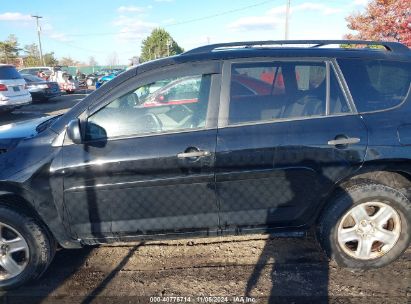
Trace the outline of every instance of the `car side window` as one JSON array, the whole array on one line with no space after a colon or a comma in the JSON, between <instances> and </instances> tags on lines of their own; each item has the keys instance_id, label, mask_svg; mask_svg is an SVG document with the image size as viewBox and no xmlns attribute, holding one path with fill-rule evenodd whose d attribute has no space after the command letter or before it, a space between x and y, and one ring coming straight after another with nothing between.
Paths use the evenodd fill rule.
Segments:
<instances>
[{"instance_id":1,"label":"car side window","mask_svg":"<svg viewBox=\"0 0 411 304\"><path fill-rule=\"evenodd\" d=\"M86 130L86 140L97 140L97 139L150 134L171 132L181 130L189 130L205 128L211 80L211 75L205 74L204 75L184 76L172 78L162 79L142 85L122 96L114 100L88 118Z\"/></svg>"},{"instance_id":2,"label":"car side window","mask_svg":"<svg viewBox=\"0 0 411 304\"><path fill-rule=\"evenodd\" d=\"M348 113L351 111L347 103L346 98L337 79L336 75L334 70L330 70L330 91L329 108L329 112L332 116L333 115Z\"/></svg>"},{"instance_id":3,"label":"car side window","mask_svg":"<svg viewBox=\"0 0 411 304\"><path fill-rule=\"evenodd\" d=\"M228 123L233 124L281 119L298 118L303 117L320 116L325 115L326 101L326 65L322 62L290 62L241 63L232 65L231 72L231 79Z\"/></svg>"},{"instance_id":4,"label":"car side window","mask_svg":"<svg viewBox=\"0 0 411 304\"><path fill-rule=\"evenodd\" d=\"M404 100L410 90L411 80L411 64L408 62L404 62L385 60L342 59L341 58L338 62L343 73L354 101L357 108L358 112L366 112L387 109L397 106Z\"/></svg>"}]
</instances>

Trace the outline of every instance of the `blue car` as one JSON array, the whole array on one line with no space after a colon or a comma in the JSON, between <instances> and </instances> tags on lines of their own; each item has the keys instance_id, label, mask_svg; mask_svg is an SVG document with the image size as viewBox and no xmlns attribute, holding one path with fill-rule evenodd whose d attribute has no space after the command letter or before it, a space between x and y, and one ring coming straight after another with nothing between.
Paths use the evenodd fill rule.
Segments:
<instances>
[{"instance_id":1,"label":"blue car","mask_svg":"<svg viewBox=\"0 0 411 304\"><path fill-rule=\"evenodd\" d=\"M118 75L124 71L125 70L116 70L107 75L105 75L99 78L96 83L96 89L97 89L103 85L105 83L113 79Z\"/></svg>"}]
</instances>

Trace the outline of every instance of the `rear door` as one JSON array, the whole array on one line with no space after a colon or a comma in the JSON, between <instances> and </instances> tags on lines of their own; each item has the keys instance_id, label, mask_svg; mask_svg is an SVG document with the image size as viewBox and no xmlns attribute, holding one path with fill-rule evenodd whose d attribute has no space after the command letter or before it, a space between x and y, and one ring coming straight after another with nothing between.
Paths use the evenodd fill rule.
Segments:
<instances>
[{"instance_id":1,"label":"rear door","mask_svg":"<svg viewBox=\"0 0 411 304\"><path fill-rule=\"evenodd\" d=\"M309 221L321 200L333 186L335 182L358 169L363 161L367 145L367 131L359 115L355 111L340 83L340 77L334 70L332 61L325 59L303 59L271 60L263 59L252 61L237 61L227 62L224 68L222 100L220 111L216 158L216 175L217 193L220 205L220 219L223 226L231 228L265 226L272 227L301 226Z\"/></svg>"}]
</instances>

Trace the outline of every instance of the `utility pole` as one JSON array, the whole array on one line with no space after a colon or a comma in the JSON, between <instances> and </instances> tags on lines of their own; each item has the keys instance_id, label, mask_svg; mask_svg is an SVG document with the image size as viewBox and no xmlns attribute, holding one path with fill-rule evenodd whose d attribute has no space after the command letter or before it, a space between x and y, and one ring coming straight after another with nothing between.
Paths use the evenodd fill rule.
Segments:
<instances>
[{"instance_id":1,"label":"utility pole","mask_svg":"<svg viewBox=\"0 0 411 304\"><path fill-rule=\"evenodd\" d=\"M286 7L285 24L285 40L288 40L289 38L289 23L290 7L290 1L292 0L286 0Z\"/></svg>"},{"instance_id":2,"label":"utility pole","mask_svg":"<svg viewBox=\"0 0 411 304\"><path fill-rule=\"evenodd\" d=\"M39 19L43 18L42 16L34 15L31 16L34 18L36 18L37 29L39 45L40 59L44 67L45 65L45 64L42 51L41 38L41 29L39 23Z\"/></svg>"}]
</instances>

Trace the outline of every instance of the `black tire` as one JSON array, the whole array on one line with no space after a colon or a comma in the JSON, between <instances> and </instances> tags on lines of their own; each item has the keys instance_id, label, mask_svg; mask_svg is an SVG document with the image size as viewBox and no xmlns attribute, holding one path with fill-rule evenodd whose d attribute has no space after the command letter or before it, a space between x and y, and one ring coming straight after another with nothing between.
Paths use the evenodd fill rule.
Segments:
<instances>
[{"instance_id":1,"label":"black tire","mask_svg":"<svg viewBox=\"0 0 411 304\"><path fill-rule=\"evenodd\" d=\"M364 180L359 180L340 189L321 215L317 231L317 237L322 247L330 259L334 260L339 266L363 270L382 267L398 259L404 251L408 248L411 238L411 203L403 193L395 189L372 181ZM338 228L345 214L354 207L366 202L372 201L383 202L394 209L399 216L401 223L398 227L401 227L399 238L390 250L373 259L363 259L355 258L346 253L341 247L338 241Z\"/></svg>"},{"instance_id":2,"label":"black tire","mask_svg":"<svg viewBox=\"0 0 411 304\"><path fill-rule=\"evenodd\" d=\"M23 237L27 244L29 249L28 263L27 264L22 272L16 276L8 279L0 280L0 290L6 290L15 288L31 280L33 280L41 276L50 264L54 256L56 249L56 243L46 228L42 225L34 218L10 208L6 206L0 206L0 222L6 224L14 229Z\"/></svg>"}]
</instances>

